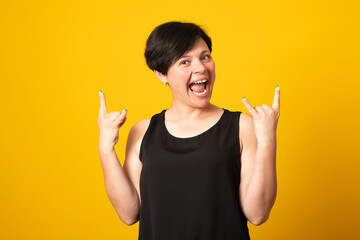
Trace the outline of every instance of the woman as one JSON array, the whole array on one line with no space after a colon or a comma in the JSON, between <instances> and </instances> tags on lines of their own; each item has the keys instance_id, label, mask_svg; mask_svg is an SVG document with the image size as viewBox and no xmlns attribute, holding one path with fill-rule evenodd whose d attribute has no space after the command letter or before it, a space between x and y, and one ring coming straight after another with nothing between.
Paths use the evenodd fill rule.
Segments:
<instances>
[{"instance_id":1,"label":"woman","mask_svg":"<svg viewBox=\"0 0 360 240\"><path fill-rule=\"evenodd\" d=\"M124 166L122 167L113 148L118 139L118 130L125 123L127 111L107 113L104 94L100 91L99 130L99 151L108 197L123 222L129 225L139 222L139 239L169 240L174 239L238 239L250 239L246 221L258 226L267 220L276 197L277 184L276 175L276 129L279 116L280 98L279 88L276 88L273 106L264 105L253 107L243 97L243 103L251 115L245 113L228 111L210 103L215 77L215 66L211 54L212 49L210 37L198 26L191 23L169 22L156 27L147 40L145 55L148 66L162 83L170 87L172 94L172 106L148 119L140 121L133 126L128 137Z\"/></svg>"}]
</instances>

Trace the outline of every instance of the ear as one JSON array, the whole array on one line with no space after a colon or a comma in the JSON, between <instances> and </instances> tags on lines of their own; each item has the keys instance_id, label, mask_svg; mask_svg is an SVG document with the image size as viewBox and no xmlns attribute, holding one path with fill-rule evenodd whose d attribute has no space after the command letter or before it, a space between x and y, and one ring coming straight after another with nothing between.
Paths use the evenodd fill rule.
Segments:
<instances>
[{"instance_id":1,"label":"ear","mask_svg":"<svg viewBox=\"0 0 360 240\"><path fill-rule=\"evenodd\" d=\"M164 75L156 70L154 70L154 72L158 79L165 85L168 83L166 75Z\"/></svg>"}]
</instances>

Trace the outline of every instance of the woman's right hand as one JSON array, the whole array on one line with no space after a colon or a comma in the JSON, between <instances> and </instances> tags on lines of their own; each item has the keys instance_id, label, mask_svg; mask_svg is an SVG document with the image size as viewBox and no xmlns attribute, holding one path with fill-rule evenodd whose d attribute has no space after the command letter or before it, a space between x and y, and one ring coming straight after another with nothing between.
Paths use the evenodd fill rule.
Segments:
<instances>
[{"instance_id":1,"label":"woman's right hand","mask_svg":"<svg viewBox=\"0 0 360 240\"><path fill-rule=\"evenodd\" d=\"M98 120L99 130L99 151L105 152L112 151L114 147L118 140L119 128L124 124L126 120L127 111L125 108L121 113L117 111L109 113L107 112L104 93L101 91L99 91L100 99L100 104Z\"/></svg>"}]
</instances>

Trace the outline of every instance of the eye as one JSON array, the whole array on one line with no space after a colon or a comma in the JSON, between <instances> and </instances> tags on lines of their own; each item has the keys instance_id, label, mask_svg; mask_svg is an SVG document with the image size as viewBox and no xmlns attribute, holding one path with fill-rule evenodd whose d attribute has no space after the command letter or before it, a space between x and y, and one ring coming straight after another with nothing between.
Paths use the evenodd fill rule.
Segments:
<instances>
[{"instance_id":1,"label":"eye","mask_svg":"<svg viewBox=\"0 0 360 240\"><path fill-rule=\"evenodd\" d=\"M184 60L180 62L180 65L185 65L189 63L189 61L188 60Z\"/></svg>"},{"instance_id":2,"label":"eye","mask_svg":"<svg viewBox=\"0 0 360 240\"><path fill-rule=\"evenodd\" d=\"M201 58L204 60L207 60L211 58L210 55L205 55Z\"/></svg>"}]
</instances>

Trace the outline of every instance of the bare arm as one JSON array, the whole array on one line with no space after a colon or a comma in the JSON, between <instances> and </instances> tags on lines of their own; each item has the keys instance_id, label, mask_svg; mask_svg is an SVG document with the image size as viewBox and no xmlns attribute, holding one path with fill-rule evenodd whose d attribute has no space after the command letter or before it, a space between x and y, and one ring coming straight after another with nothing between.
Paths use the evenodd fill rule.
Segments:
<instances>
[{"instance_id":1,"label":"bare arm","mask_svg":"<svg viewBox=\"0 0 360 240\"><path fill-rule=\"evenodd\" d=\"M104 158L101 161L103 169L105 181L106 190L109 198L118 215L123 222L128 225L134 225L139 219L141 201L139 185L142 164L139 158L140 144L150 121L149 119L148 119L137 122L131 129L127 140L125 161L122 168L114 150L107 154L100 154L100 158Z\"/></svg>"},{"instance_id":2,"label":"bare arm","mask_svg":"<svg viewBox=\"0 0 360 240\"><path fill-rule=\"evenodd\" d=\"M259 225L265 222L268 218L276 197L277 188L276 169L276 158L275 154L276 150L276 138L274 144L258 142L253 132L253 126L251 116L242 113L242 135L243 135L241 159L242 164L241 171L240 198L243 211L245 215L252 224Z\"/></svg>"},{"instance_id":3,"label":"bare arm","mask_svg":"<svg viewBox=\"0 0 360 240\"><path fill-rule=\"evenodd\" d=\"M137 219L140 209L140 205L138 195L135 189L122 167L116 155L115 150L103 152L99 147L99 154L104 177L105 186L107 194L109 199L116 211L119 217L125 224L130 225L134 224L134 219Z\"/></svg>"},{"instance_id":4,"label":"bare arm","mask_svg":"<svg viewBox=\"0 0 360 240\"><path fill-rule=\"evenodd\" d=\"M264 104L262 107L258 107L252 108L248 102L244 100L246 107L255 117L243 113L240 122L240 136L242 144L241 159L242 166L241 171L240 198L242 208L245 215L252 224L259 225L265 222L268 218L271 210L275 202L277 191L276 162L276 130L279 113L279 90L276 90L273 108Z\"/></svg>"},{"instance_id":5,"label":"bare arm","mask_svg":"<svg viewBox=\"0 0 360 240\"><path fill-rule=\"evenodd\" d=\"M129 134L127 144L127 148L124 166L126 165L131 166L124 170L119 161L115 152L114 147L118 140L118 134L119 128L125 123L127 111L107 113L104 94L100 92L100 105L98 121L99 127L99 155L103 172L106 191L110 201L115 209L119 217L125 224L130 225L134 224L138 220L140 209L140 203L138 189L134 185L134 179L140 175L141 167L141 162L135 156L137 156L136 149L135 147L140 135L141 131L138 131L137 123L134 125Z\"/></svg>"}]
</instances>

